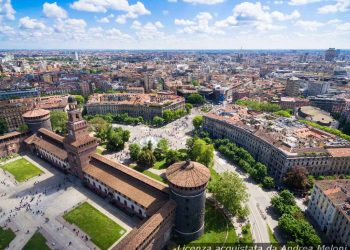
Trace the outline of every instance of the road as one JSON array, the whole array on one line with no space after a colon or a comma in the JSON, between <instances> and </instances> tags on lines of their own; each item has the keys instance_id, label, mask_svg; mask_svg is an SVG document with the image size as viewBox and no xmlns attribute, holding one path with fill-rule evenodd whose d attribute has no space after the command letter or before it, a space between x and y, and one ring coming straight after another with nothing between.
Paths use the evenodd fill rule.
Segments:
<instances>
[{"instance_id":1,"label":"road","mask_svg":"<svg viewBox=\"0 0 350 250\"><path fill-rule=\"evenodd\" d=\"M252 227L252 234L253 238L256 243L266 243L270 242L268 231L268 225L273 230L277 227L278 221L269 214L267 212L272 196L276 194L276 192L268 192L259 187L256 183L252 182L250 178L235 166L228 162L222 157L219 154L215 153L214 163L214 167L217 172L229 171L238 173L243 180L247 187L248 192L250 195L249 200L247 204L250 210L249 221ZM146 137L158 137L167 139L171 148L179 149L185 147L186 140L190 137L190 133L193 129L192 121L193 117L201 113L200 111L195 109L190 115L168 124L161 128L150 128L144 125L132 126L119 125L115 124L114 126L120 126L131 131L130 143L139 142ZM127 149L122 152L111 155L107 155L107 157L115 158L123 162L127 153ZM214 107L215 109L220 107Z\"/></svg>"},{"instance_id":2,"label":"road","mask_svg":"<svg viewBox=\"0 0 350 250\"><path fill-rule=\"evenodd\" d=\"M273 230L277 225L278 221L274 219L266 212L270 204L271 198L276 192L268 192L262 189L256 184L252 182L250 178L238 168L221 157L219 153L215 152L214 161L214 169L219 173L227 171L237 173L243 180L246 185L248 192L250 196L247 204L249 208L250 212L248 218L250 223L252 227L252 234L254 242L259 243L266 243L270 242L267 225L269 225Z\"/></svg>"}]
</instances>

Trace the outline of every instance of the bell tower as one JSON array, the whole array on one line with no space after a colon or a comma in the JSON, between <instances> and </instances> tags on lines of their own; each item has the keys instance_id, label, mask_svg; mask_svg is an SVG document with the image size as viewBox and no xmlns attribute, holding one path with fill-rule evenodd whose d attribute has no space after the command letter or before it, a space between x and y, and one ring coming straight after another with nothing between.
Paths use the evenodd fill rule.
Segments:
<instances>
[{"instance_id":1,"label":"bell tower","mask_svg":"<svg viewBox=\"0 0 350 250\"><path fill-rule=\"evenodd\" d=\"M83 170L89 163L89 157L91 154L96 152L96 148L98 145L98 139L89 135L87 122L83 119L81 111L77 109L77 103L74 97L70 96L68 99L69 108L68 115L68 120L67 124L68 134L64 140L65 148L68 154L68 160L70 167L70 172L75 175L82 179L84 178L83 174Z\"/></svg>"}]
</instances>

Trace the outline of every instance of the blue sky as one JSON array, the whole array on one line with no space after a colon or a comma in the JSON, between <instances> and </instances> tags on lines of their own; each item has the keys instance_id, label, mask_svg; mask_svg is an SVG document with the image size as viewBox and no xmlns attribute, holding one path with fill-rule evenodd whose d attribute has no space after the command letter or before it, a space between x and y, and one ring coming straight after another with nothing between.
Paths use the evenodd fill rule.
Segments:
<instances>
[{"instance_id":1,"label":"blue sky","mask_svg":"<svg viewBox=\"0 0 350 250\"><path fill-rule=\"evenodd\" d=\"M80 0L45 1L39 0L0 0L0 48L9 49L151 49L306 49L324 49L330 47L345 49L350 49L350 0L281 0L255 1L217 0Z\"/></svg>"}]
</instances>

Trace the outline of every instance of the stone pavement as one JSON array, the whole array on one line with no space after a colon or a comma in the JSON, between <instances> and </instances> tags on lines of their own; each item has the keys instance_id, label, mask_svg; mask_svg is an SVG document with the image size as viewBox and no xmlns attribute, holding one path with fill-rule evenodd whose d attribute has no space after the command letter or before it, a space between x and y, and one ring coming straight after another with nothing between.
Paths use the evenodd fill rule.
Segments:
<instances>
[{"instance_id":1,"label":"stone pavement","mask_svg":"<svg viewBox=\"0 0 350 250\"><path fill-rule=\"evenodd\" d=\"M129 216L83 186L79 180L72 176L68 176L53 167L49 164L34 156L30 155L23 156L44 171L44 173L25 182L17 184L2 171L0 171L0 181L4 181L4 183L0 182L0 204L2 211L0 214L0 226L10 228L15 232L16 237L10 244L9 249L21 249L38 229L42 233L47 240L48 245L53 249L95 249L91 241L86 241L81 235L77 236L62 221L62 215L84 201L88 201L99 210L122 226L128 232L139 223L139 219L135 218Z\"/></svg>"}]
</instances>

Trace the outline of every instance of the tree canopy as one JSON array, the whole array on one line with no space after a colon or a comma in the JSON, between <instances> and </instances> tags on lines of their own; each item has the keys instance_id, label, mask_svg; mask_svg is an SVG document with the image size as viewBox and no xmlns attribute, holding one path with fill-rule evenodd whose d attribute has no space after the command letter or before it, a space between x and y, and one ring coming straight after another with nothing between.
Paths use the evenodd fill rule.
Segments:
<instances>
[{"instance_id":1,"label":"tree canopy","mask_svg":"<svg viewBox=\"0 0 350 250\"><path fill-rule=\"evenodd\" d=\"M61 134L66 134L67 132L67 127L68 115L66 112L58 110L54 110L50 112L51 122L52 127L53 131L55 131Z\"/></svg>"},{"instance_id":2,"label":"tree canopy","mask_svg":"<svg viewBox=\"0 0 350 250\"><path fill-rule=\"evenodd\" d=\"M203 123L204 118L202 117L204 116L195 116L193 119L192 123L196 130L199 130Z\"/></svg>"},{"instance_id":3,"label":"tree canopy","mask_svg":"<svg viewBox=\"0 0 350 250\"><path fill-rule=\"evenodd\" d=\"M0 118L0 135L2 135L8 132L8 126L6 121L4 120L6 119Z\"/></svg>"},{"instance_id":4,"label":"tree canopy","mask_svg":"<svg viewBox=\"0 0 350 250\"><path fill-rule=\"evenodd\" d=\"M238 175L237 173L231 172L226 172L219 174L219 178L214 179L210 184L210 188L215 198L226 208L234 215L243 216L243 217L247 215L247 209L245 204L248 200L249 195L248 195L246 186L243 181Z\"/></svg>"},{"instance_id":5,"label":"tree canopy","mask_svg":"<svg viewBox=\"0 0 350 250\"><path fill-rule=\"evenodd\" d=\"M187 98L187 102L191 104L200 105L204 104L205 100L200 94L196 93L194 93L190 94Z\"/></svg>"},{"instance_id":6,"label":"tree canopy","mask_svg":"<svg viewBox=\"0 0 350 250\"><path fill-rule=\"evenodd\" d=\"M283 179L284 184L291 189L296 191L300 191L304 192L308 190L311 186L308 176L308 172L306 168L301 166L297 166L289 169L288 171L285 175Z\"/></svg>"}]
</instances>

